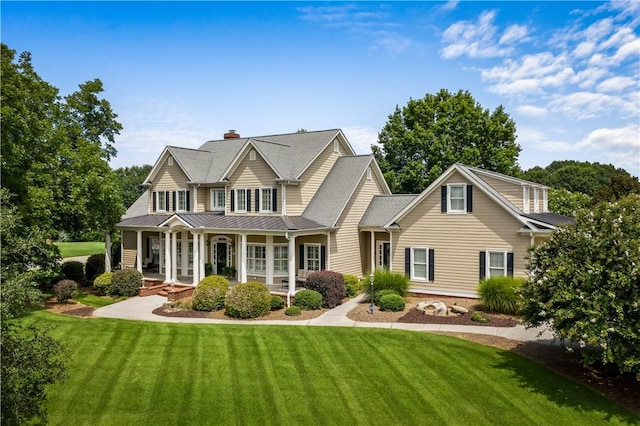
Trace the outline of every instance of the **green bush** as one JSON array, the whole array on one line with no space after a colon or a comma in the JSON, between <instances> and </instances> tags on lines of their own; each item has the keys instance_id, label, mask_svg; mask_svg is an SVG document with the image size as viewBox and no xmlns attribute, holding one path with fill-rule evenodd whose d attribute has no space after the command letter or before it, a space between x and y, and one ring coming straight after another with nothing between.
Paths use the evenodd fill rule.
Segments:
<instances>
[{"instance_id":1,"label":"green bush","mask_svg":"<svg viewBox=\"0 0 640 426\"><path fill-rule=\"evenodd\" d=\"M273 311L278 310L283 308L285 303L281 296L273 295L271 299L271 311Z\"/></svg>"},{"instance_id":2,"label":"green bush","mask_svg":"<svg viewBox=\"0 0 640 426\"><path fill-rule=\"evenodd\" d=\"M481 298L483 308L492 312L499 312L509 314L516 314L518 311L518 306L519 296L518 292L524 283L524 279L506 276L486 278L479 283L478 292Z\"/></svg>"},{"instance_id":3,"label":"green bush","mask_svg":"<svg viewBox=\"0 0 640 426\"><path fill-rule=\"evenodd\" d=\"M301 311L300 307L296 306L289 306L285 311L285 315L290 316L297 316L301 315Z\"/></svg>"},{"instance_id":4,"label":"green bush","mask_svg":"<svg viewBox=\"0 0 640 426\"><path fill-rule=\"evenodd\" d=\"M208 276L213 275L213 267L212 263L208 262L206 263L205 264L205 277Z\"/></svg>"},{"instance_id":5,"label":"green bush","mask_svg":"<svg viewBox=\"0 0 640 426\"><path fill-rule=\"evenodd\" d=\"M75 291L77 290L78 286L76 282L68 279L64 279L56 283L53 288L54 293L56 296L58 303L65 303L72 298Z\"/></svg>"},{"instance_id":6,"label":"green bush","mask_svg":"<svg viewBox=\"0 0 640 426\"><path fill-rule=\"evenodd\" d=\"M115 296L125 296L129 297L138 295L138 291L142 284L143 275L138 270L132 269L127 269L123 270L119 270L114 272L112 276L110 289L109 290L109 294Z\"/></svg>"},{"instance_id":7,"label":"green bush","mask_svg":"<svg viewBox=\"0 0 640 426\"><path fill-rule=\"evenodd\" d=\"M76 261L68 261L63 263L61 267L61 271L65 278L71 280L76 281L76 283L83 281L85 277L84 264L80 262Z\"/></svg>"},{"instance_id":8,"label":"green bush","mask_svg":"<svg viewBox=\"0 0 640 426\"><path fill-rule=\"evenodd\" d=\"M113 272L105 272L94 279L93 284L93 288L99 292L99 294L104 295L109 294L112 280Z\"/></svg>"},{"instance_id":9,"label":"green bush","mask_svg":"<svg viewBox=\"0 0 640 426\"><path fill-rule=\"evenodd\" d=\"M399 312L405 310L405 302L402 296L394 293L392 294L387 294L381 297L379 305L381 310L384 311Z\"/></svg>"},{"instance_id":10,"label":"green bush","mask_svg":"<svg viewBox=\"0 0 640 426\"><path fill-rule=\"evenodd\" d=\"M346 294L349 298L353 298L361 292L363 288L363 282L353 275L347 274L343 275L345 286L345 290Z\"/></svg>"},{"instance_id":11,"label":"green bush","mask_svg":"<svg viewBox=\"0 0 640 426\"><path fill-rule=\"evenodd\" d=\"M487 323L491 321L491 318L487 315L486 315L481 311L476 311L472 313L471 318L472 321L483 323Z\"/></svg>"},{"instance_id":12,"label":"green bush","mask_svg":"<svg viewBox=\"0 0 640 426\"><path fill-rule=\"evenodd\" d=\"M343 299L345 296L345 282L342 274L337 272L324 270L326 271L317 271L308 276L305 287L310 290L314 290L318 292L322 295L322 306L326 308L333 308L341 304Z\"/></svg>"},{"instance_id":13,"label":"green bush","mask_svg":"<svg viewBox=\"0 0 640 426\"><path fill-rule=\"evenodd\" d=\"M263 316L269 313L271 305L271 295L268 288L265 284L258 282L250 282L239 284L232 288L228 294L225 303L225 314L234 318L254 318Z\"/></svg>"},{"instance_id":14,"label":"green bush","mask_svg":"<svg viewBox=\"0 0 640 426\"><path fill-rule=\"evenodd\" d=\"M205 311L214 311L224 308L225 298L229 288L229 282L225 277L210 275L202 279L198 284L194 292L192 299L192 305L194 310Z\"/></svg>"},{"instance_id":15,"label":"green bush","mask_svg":"<svg viewBox=\"0 0 640 426\"><path fill-rule=\"evenodd\" d=\"M383 289L385 290L381 290L374 293L374 303L376 306L380 306L380 302L382 298L382 297L393 294L398 295L398 294L395 290L391 289Z\"/></svg>"},{"instance_id":16,"label":"green bush","mask_svg":"<svg viewBox=\"0 0 640 426\"><path fill-rule=\"evenodd\" d=\"M374 292L377 292L381 290L393 290L397 294L404 297L407 293L409 285L409 278L402 274L396 273L383 269L376 269L374 273ZM370 294L371 289L370 288L369 282L364 282L366 294Z\"/></svg>"},{"instance_id":17,"label":"green bush","mask_svg":"<svg viewBox=\"0 0 640 426\"><path fill-rule=\"evenodd\" d=\"M88 257L85 267L85 273L87 282L91 282L99 275L105 272L105 254L95 254Z\"/></svg>"},{"instance_id":18,"label":"green bush","mask_svg":"<svg viewBox=\"0 0 640 426\"><path fill-rule=\"evenodd\" d=\"M305 289L299 291L295 294L295 298L294 305L299 307L303 310L314 310L321 309L323 304L322 296L318 291Z\"/></svg>"}]
</instances>

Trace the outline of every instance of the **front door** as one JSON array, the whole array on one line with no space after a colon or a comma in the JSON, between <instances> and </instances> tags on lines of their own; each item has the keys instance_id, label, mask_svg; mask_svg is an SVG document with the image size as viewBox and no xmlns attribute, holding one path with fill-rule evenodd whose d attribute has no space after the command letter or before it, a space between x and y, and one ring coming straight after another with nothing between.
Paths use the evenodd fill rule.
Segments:
<instances>
[{"instance_id":1,"label":"front door","mask_svg":"<svg viewBox=\"0 0 640 426\"><path fill-rule=\"evenodd\" d=\"M223 268L227 267L227 254L228 246L226 242L217 242L215 250L216 256L216 275L223 275Z\"/></svg>"},{"instance_id":2,"label":"front door","mask_svg":"<svg viewBox=\"0 0 640 426\"><path fill-rule=\"evenodd\" d=\"M390 242L378 242L378 261L377 267L388 270L390 262Z\"/></svg>"}]
</instances>

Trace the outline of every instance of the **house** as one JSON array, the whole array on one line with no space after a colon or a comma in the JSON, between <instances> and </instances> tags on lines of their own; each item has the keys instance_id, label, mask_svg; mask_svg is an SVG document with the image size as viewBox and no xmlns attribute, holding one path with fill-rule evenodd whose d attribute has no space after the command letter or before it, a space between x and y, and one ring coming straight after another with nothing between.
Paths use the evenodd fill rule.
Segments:
<instances>
[{"instance_id":1,"label":"house","mask_svg":"<svg viewBox=\"0 0 640 426\"><path fill-rule=\"evenodd\" d=\"M569 218L549 213L547 207L547 187L486 171L456 164L419 195L392 195L373 155L357 155L340 129L244 138L232 130L223 139L206 142L198 150L169 146L164 149L144 183L146 190L116 226L122 233L123 263L141 270L157 272L165 282L196 284L205 276L205 265L210 264L214 274L235 272L234 278L241 282L257 279L274 288L283 288L290 295L295 293L297 272L329 269L362 277L375 268L385 268L409 274L413 291L474 296L479 277L500 274L524 275L526 249Z\"/></svg>"}]
</instances>

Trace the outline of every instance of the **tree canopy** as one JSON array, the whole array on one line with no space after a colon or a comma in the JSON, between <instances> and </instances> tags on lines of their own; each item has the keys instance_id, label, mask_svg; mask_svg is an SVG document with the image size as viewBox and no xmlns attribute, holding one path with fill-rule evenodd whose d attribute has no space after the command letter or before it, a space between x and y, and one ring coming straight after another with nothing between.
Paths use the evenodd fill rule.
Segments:
<instances>
[{"instance_id":1,"label":"tree canopy","mask_svg":"<svg viewBox=\"0 0 640 426\"><path fill-rule=\"evenodd\" d=\"M140 196L145 190L141 185L152 169L151 165L123 167L114 170L119 186L123 201L124 207L129 208Z\"/></svg>"},{"instance_id":2,"label":"tree canopy","mask_svg":"<svg viewBox=\"0 0 640 426\"><path fill-rule=\"evenodd\" d=\"M516 142L516 124L500 105L492 112L483 108L468 91L460 91L452 93L442 88L438 93L425 95L422 99L410 99L406 106L396 108L378 136L379 146L372 146L373 153L392 191L406 193L419 193L452 165L457 162L509 175L516 175L520 170L517 161L521 148Z\"/></svg>"}]
</instances>

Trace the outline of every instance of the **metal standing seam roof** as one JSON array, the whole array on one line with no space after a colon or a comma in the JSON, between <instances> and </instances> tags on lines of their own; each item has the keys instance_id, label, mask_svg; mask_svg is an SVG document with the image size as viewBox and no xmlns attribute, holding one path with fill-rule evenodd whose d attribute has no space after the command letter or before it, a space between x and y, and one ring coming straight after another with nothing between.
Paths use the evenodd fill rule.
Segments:
<instances>
[{"instance_id":1,"label":"metal standing seam roof","mask_svg":"<svg viewBox=\"0 0 640 426\"><path fill-rule=\"evenodd\" d=\"M365 212L359 224L362 227L384 227L388 222L417 197L417 194L395 194L393 195L376 195Z\"/></svg>"},{"instance_id":2,"label":"metal standing seam roof","mask_svg":"<svg viewBox=\"0 0 640 426\"><path fill-rule=\"evenodd\" d=\"M363 176L367 168L373 160L373 155L365 155L361 156L342 156L335 163L314 196L305 209L302 216L327 226L333 227L341 215L343 210Z\"/></svg>"}]
</instances>

